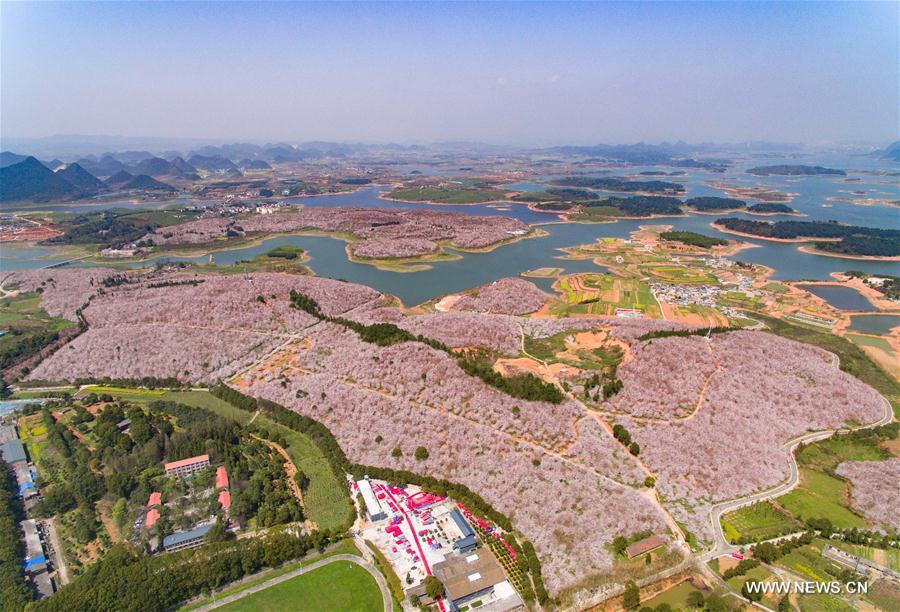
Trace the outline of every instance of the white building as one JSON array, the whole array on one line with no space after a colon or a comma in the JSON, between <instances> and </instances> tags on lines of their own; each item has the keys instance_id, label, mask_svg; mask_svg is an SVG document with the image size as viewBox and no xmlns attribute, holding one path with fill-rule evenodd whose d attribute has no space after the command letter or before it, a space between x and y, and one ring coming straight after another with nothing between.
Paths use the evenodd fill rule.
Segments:
<instances>
[{"instance_id":1,"label":"white building","mask_svg":"<svg viewBox=\"0 0 900 612\"><path fill-rule=\"evenodd\" d=\"M363 498L370 520L377 521L385 519L387 516L372 488L371 484L366 478L357 482L358 489Z\"/></svg>"}]
</instances>

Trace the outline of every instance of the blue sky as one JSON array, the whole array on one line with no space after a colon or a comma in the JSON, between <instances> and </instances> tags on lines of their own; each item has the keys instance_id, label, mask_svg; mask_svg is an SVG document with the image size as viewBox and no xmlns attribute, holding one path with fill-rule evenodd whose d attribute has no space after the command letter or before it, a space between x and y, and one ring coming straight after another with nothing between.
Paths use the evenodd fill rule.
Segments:
<instances>
[{"instance_id":1,"label":"blue sky","mask_svg":"<svg viewBox=\"0 0 900 612\"><path fill-rule=\"evenodd\" d=\"M71 133L298 141L317 139L378 142L423 142L464 139L513 144L540 144L657 141L885 141L897 138L900 108L900 3L513 3L509 4L105 3L1 3L0 11L0 126L5 136L24 137Z\"/></svg>"}]
</instances>

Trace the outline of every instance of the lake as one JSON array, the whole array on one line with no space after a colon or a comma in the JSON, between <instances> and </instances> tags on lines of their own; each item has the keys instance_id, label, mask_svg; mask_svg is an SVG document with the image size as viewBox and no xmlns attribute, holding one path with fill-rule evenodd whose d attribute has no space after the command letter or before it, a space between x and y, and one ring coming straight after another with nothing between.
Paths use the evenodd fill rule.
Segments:
<instances>
[{"instance_id":1,"label":"lake","mask_svg":"<svg viewBox=\"0 0 900 612\"><path fill-rule=\"evenodd\" d=\"M900 327L900 315L894 314L874 314L870 315L854 315L850 317L850 322L849 330L878 335L888 335L893 328Z\"/></svg>"},{"instance_id":2,"label":"lake","mask_svg":"<svg viewBox=\"0 0 900 612\"><path fill-rule=\"evenodd\" d=\"M807 291L823 299L830 305L840 310L849 311L873 311L877 310L873 304L862 294L857 290L852 288L834 285L816 285L798 284L797 287Z\"/></svg>"},{"instance_id":3,"label":"lake","mask_svg":"<svg viewBox=\"0 0 900 612\"><path fill-rule=\"evenodd\" d=\"M566 273L604 270L587 260L563 260L561 248L591 243L602 237L626 238L641 225L670 225L677 230L692 231L728 239L736 239L709 226L719 216L690 214L683 217L618 221L601 224L559 223L556 214L532 210L523 204L435 205L387 201L378 196L388 188L374 185L349 194L288 198L289 202L311 207L424 208L481 216L500 215L516 218L528 224L539 224L549 235L508 244L487 253L460 253L460 260L431 263L431 269L418 272L392 272L347 260L344 242L321 236L283 236L267 240L256 246L217 252L214 261L224 266L253 257L279 245L291 245L303 248L311 255L310 267L319 275L360 283L397 296L408 306L544 266L562 267ZM834 201L829 209L821 206L828 198L850 189L897 194L896 178L871 175L848 170L848 175L861 179L859 183L846 184L843 177L825 176L799 177L755 177L745 173L747 167L763 164L763 160L743 161L724 174L691 169L686 176L664 178L685 184L687 197L724 194L705 183L712 182L773 187L799 194L790 205L806 215L803 220L835 220L845 223L887 228L900 228L900 209L883 206L859 206ZM740 238L759 247L740 251L734 258L771 267L775 280L831 280L830 273L858 269L869 273L900 276L900 263L843 259L799 252L796 244ZM0 249L0 269L39 268L65 259L46 247L3 245ZM848 169L889 170L885 162L864 158L843 158L843 162L829 158L815 162ZM873 310L865 298L841 295L833 297L852 310ZM208 255L193 257L158 257L136 266L152 265L159 261L207 261ZM535 190L543 188L542 182L553 177L544 177L518 184L522 189ZM613 171L612 175L623 175L656 168L649 166ZM548 291L553 279L529 279ZM774 216L764 220L798 219L791 216ZM739 212L727 216L760 219ZM764 164L782 163L787 160L765 159ZM791 163L813 163L813 160L795 160Z\"/></svg>"}]
</instances>

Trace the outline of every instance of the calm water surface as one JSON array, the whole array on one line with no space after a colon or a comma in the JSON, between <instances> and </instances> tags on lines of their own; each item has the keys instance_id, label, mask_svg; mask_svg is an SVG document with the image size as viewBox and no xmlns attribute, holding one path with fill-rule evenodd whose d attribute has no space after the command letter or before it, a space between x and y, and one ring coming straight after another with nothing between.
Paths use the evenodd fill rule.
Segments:
<instances>
[{"instance_id":1,"label":"calm water surface","mask_svg":"<svg viewBox=\"0 0 900 612\"><path fill-rule=\"evenodd\" d=\"M851 323L849 327L850 330L879 335L886 335L890 333L893 328L900 327L900 315L892 314L873 314L871 315L854 315L850 317Z\"/></svg>"},{"instance_id":2,"label":"calm water surface","mask_svg":"<svg viewBox=\"0 0 900 612\"><path fill-rule=\"evenodd\" d=\"M830 305L838 309L848 311L872 311L877 310L867 298L857 290L853 288L833 285L804 285L802 284L797 286L823 299Z\"/></svg>"},{"instance_id":3,"label":"calm water surface","mask_svg":"<svg viewBox=\"0 0 900 612\"><path fill-rule=\"evenodd\" d=\"M641 225L670 225L679 230L686 230L733 239L709 226L718 216L699 215L651 220L626 220L603 224L559 223L555 214L530 210L525 204L432 205L386 201L377 197L385 188L376 185L350 194L292 198L288 201L311 207L424 208L482 216L501 215L517 218L528 224L539 224L549 235L520 241L486 253L460 253L460 260L432 263L429 270L403 273L379 270L373 266L348 262L343 241L318 236L286 236L269 239L256 246L214 253L214 261L222 266L250 259L278 245L296 245L311 253L310 267L319 275L360 283L394 295L410 305L540 267L562 267L566 273L604 270L587 260L562 260L561 248L591 243L602 237L626 238ZM895 229L900 228L900 209L883 206L862 206L825 200L830 196L840 196L842 190L867 190L867 196L900 199L896 177L872 176L853 170L892 170L886 162L864 158L785 159L769 158L742 162L724 174L690 170L687 176L661 178L684 183L689 197L724 194L704 183L711 181L733 184L769 186L799 194L790 205L807 216L801 220L835 220L845 223ZM795 244L741 238L759 247L743 250L734 258L763 265L774 269L773 278L781 280L829 280L834 271L860 270L875 274L900 275L900 263L851 260L801 253ZM780 177L754 177L745 173L748 167L780 163L813 163L848 169L848 176ZM41 267L62 260L53 256L53 251L42 247L4 247L0 247L0 270ZM874 308L860 295L828 293L837 307L852 310L870 310ZM206 257L158 257L136 266L152 265L159 261L208 261ZM634 174L654 166L616 170L611 175ZM544 188L538 180L518 184L523 189L535 190ZM550 289L551 279L531 279L545 289ZM764 220L799 219L792 216L774 216ZM861 178L859 183L845 183L844 178ZM761 219L739 213L726 216Z\"/></svg>"}]
</instances>

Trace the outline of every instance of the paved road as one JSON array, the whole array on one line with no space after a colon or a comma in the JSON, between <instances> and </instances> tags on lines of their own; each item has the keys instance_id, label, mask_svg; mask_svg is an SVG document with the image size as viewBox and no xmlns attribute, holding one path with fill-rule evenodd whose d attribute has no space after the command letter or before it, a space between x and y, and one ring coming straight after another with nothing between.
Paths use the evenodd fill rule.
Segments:
<instances>
[{"instance_id":1,"label":"paved road","mask_svg":"<svg viewBox=\"0 0 900 612\"><path fill-rule=\"evenodd\" d=\"M338 554L312 563L296 570L240 591L234 594L224 597L197 609L197 612L207 612L215 609L304 574L308 572L334 562L347 561L357 564L372 575L379 587L382 596L384 612L392 612L392 602L390 592L385 579L377 569L366 561L355 555L347 554Z\"/></svg>"}]
</instances>

